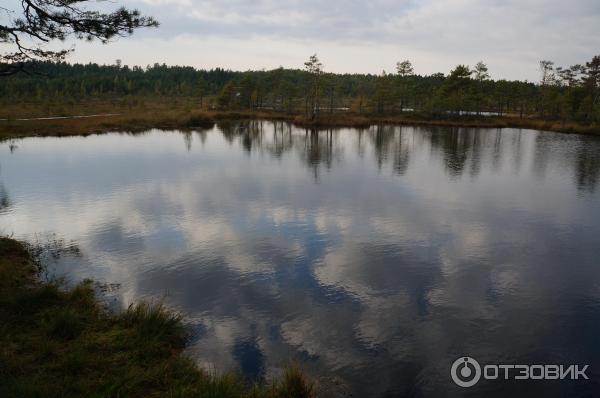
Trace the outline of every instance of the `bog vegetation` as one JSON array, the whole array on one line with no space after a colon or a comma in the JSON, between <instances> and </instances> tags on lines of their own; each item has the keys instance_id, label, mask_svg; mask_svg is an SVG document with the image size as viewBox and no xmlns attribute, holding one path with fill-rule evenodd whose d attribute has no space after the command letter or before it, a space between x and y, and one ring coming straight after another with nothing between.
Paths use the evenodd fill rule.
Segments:
<instances>
[{"instance_id":1,"label":"bog vegetation","mask_svg":"<svg viewBox=\"0 0 600 398\"><path fill-rule=\"evenodd\" d=\"M178 98L193 98L193 109L282 112L299 114L311 120L329 113L349 112L366 115L398 115L417 114L432 120L462 116L508 116L596 126L600 120L600 56L596 56L588 62L568 67L555 67L551 61L540 61L540 82L492 80L485 64L480 62L473 67L460 64L446 74L441 73L425 76L415 74L409 60L398 62L395 72L376 75L327 73L316 55L308 60L302 69L283 69L239 72L222 69L198 70L191 67L168 66L156 64L148 67L128 67L117 61L114 65L72 64L61 62L34 62L25 66L29 74L17 74L4 78L0 87L0 99L4 104L33 103L42 110L58 104L73 104L84 100L119 99L123 110L139 105L149 98L163 97ZM8 118L12 116L3 113L0 117Z\"/></svg>"}]
</instances>

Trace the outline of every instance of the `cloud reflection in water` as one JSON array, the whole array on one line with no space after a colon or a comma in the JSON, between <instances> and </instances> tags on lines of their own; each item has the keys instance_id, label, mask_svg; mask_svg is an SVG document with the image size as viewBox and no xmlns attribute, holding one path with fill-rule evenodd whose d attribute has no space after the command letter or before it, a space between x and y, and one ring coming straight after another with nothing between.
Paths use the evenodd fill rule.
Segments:
<instances>
[{"instance_id":1,"label":"cloud reflection in water","mask_svg":"<svg viewBox=\"0 0 600 398\"><path fill-rule=\"evenodd\" d=\"M1 146L0 217L3 232L26 238L37 232L52 232L79 243L84 258L60 261L58 271L75 280L87 277L123 285L117 294L122 305L144 297L160 297L186 315L197 334L189 351L201 364L219 369L238 369L257 380L276 373L292 358L300 361L325 384L336 378L358 395L452 395L458 392L448 378L449 365L460 355L470 355L483 362L597 363L600 352L596 337L600 331L600 244L600 200L597 187L600 176L600 139L521 130L418 128L386 126L322 131L302 130L281 122L224 122L211 131L188 133L151 131L137 135L114 134L86 137L24 139L14 153ZM571 385L528 385L532 392L554 395L574 392ZM500 395L521 386L487 384L476 387L478 393ZM592 391L597 382L591 381L580 392Z\"/></svg>"}]
</instances>

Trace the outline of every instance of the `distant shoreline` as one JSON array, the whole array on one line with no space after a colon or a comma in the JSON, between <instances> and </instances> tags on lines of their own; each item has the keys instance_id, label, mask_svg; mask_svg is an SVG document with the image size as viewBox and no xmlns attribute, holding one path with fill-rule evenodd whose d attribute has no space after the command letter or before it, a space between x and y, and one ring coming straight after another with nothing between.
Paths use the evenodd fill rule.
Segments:
<instances>
[{"instance_id":1,"label":"distant shoreline","mask_svg":"<svg viewBox=\"0 0 600 398\"><path fill-rule=\"evenodd\" d=\"M426 118L416 114L394 115L375 115L351 113L324 113L312 120L298 114L269 111L254 111L166 110L136 110L117 113L94 113L89 115L29 117L22 117L0 120L0 140L36 136L58 136L98 134L117 131L138 132L154 128L163 129L184 129L211 128L215 123L224 120L256 119L288 122L300 127L319 129L336 128L364 128L380 124L389 124L409 126L470 128L521 128L564 133L600 135L600 126L579 124L545 120L529 117L520 118L515 116L453 116L445 118Z\"/></svg>"}]
</instances>

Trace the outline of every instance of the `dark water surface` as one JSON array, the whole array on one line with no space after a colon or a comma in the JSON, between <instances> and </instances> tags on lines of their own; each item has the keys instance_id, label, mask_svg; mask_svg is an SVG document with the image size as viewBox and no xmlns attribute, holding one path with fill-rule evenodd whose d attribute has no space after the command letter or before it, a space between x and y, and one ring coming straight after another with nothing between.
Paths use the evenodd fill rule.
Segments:
<instances>
[{"instance_id":1,"label":"dark water surface","mask_svg":"<svg viewBox=\"0 0 600 398\"><path fill-rule=\"evenodd\" d=\"M79 246L81 257L60 257L53 271L75 282L85 277L120 286L109 293L121 307L141 298L157 297L186 314L195 333L190 352L204 367L238 370L254 380L274 376L291 360L297 360L330 392L369 396L406 396L507 395L517 392L550 396L591 396L600 392L600 138L519 130L388 127L311 132L280 123L244 122L219 125L213 130L189 133L151 131L139 135L118 134L62 138L30 138L0 145L0 232L33 241L47 235ZM468 354L483 364L589 364L588 381L482 381L467 390L452 384L449 368L455 359Z\"/></svg>"}]
</instances>

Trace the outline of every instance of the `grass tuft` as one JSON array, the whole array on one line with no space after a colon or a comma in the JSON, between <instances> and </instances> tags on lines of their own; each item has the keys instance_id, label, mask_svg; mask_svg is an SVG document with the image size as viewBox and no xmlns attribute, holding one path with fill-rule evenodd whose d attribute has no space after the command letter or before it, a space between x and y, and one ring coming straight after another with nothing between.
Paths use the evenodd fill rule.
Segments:
<instances>
[{"instance_id":1,"label":"grass tuft","mask_svg":"<svg viewBox=\"0 0 600 398\"><path fill-rule=\"evenodd\" d=\"M124 326L132 328L141 336L148 339L159 339L168 341L175 345L184 345L186 333L182 323L182 319L181 315L169 310L161 303L154 303L142 302L130 305L126 311L120 315L120 320Z\"/></svg>"},{"instance_id":2,"label":"grass tuft","mask_svg":"<svg viewBox=\"0 0 600 398\"><path fill-rule=\"evenodd\" d=\"M316 396L315 384L308 380L306 376L297 365L294 364L287 368L284 373L279 390L282 395L286 397L311 398Z\"/></svg>"},{"instance_id":3,"label":"grass tuft","mask_svg":"<svg viewBox=\"0 0 600 398\"><path fill-rule=\"evenodd\" d=\"M42 328L48 336L53 337L58 339L71 340L77 337L83 331L85 324L83 317L76 309L68 308L59 308L53 309L47 312L42 322Z\"/></svg>"}]
</instances>

